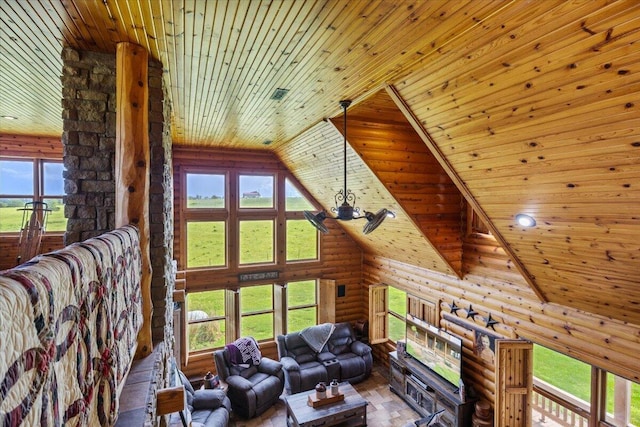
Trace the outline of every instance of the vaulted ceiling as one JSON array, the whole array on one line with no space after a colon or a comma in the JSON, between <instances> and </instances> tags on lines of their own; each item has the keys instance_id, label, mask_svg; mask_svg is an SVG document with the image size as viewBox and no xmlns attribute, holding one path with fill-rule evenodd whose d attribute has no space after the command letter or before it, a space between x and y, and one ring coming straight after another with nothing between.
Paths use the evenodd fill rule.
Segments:
<instances>
[{"instance_id":1,"label":"vaulted ceiling","mask_svg":"<svg viewBox=\"0 0 640 427\"><path fill-rule=\"evenodd\" d=\"M487 223L539 300L554 302L640 325L640 3L634 0L573 2L561 0L531 1L387 1L307 0L303 1L35 0L0 2L0 115L17 117L16 121L0 117L0 134L59 136L61 132L61 51L63 47L114 53L117 42L139 43L164 65L164 76L172 107L173 144L273 150L326 209L333 205L333 194L342 186L342 121L339 99L355 100L348 113L348 169L351 189L358 194L358 205L371 211L388 206L398 214L370 235L362 236L357 220L343 225L366 250L453 275L463 276L459 227L464 198ZM536 216L537 226L527 229L515 225L514 216L522 211ZM270 99L276 89L287 89L282 100Z\"/></svg>"}]
</instances>

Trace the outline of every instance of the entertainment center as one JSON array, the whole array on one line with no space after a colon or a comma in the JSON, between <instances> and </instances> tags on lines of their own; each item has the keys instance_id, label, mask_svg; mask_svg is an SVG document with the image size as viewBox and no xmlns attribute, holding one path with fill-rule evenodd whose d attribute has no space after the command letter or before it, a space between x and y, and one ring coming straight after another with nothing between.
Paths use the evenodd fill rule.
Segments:
<instances>
[{"instance_id":1,"label":"entertainment center","mask_svg":"<svg viewBox=\"0 0 640 427\"><path fill-rule=\"evenodd\" d=\"M405 327L405 341L399 341L397 351L389 353L390 379L390 389L405 400L411 407L424 417L437 413L438 426L455 427L470 427L476 399L470 398L461 388L462 364L462 339L436 326L439 318L437 302L427 301L411 295L407 295L407 311Z\"/></svg>"},{"instance_id":2,"label":"entertainment center","mask_svg":"<svg viewBox=\"0 0 640 427\"><path fill-rule=\"evenodd\" d=\"M390 389L406 401L412 408L425 417L442 410L439 421L440 425L448 427L467 427L471 425L471 419L474 408L475 399L467 397L462 401L457 387L445 380L409 355L398 355L398 351L394 351L389 354L390 374Z\"/></svg>"}]
</instances>

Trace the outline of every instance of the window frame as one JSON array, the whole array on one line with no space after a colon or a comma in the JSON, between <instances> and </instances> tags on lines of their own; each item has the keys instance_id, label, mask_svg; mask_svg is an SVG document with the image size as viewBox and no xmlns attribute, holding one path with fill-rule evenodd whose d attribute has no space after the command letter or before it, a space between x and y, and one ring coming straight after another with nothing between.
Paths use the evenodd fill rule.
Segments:
<instances>
[{"instance_id":1,"label":"window frame","mask_svg":"<svg viewBox=\"0 0 640 427\"><path fill-rule=\"evenodd\" d=\"M47 199L61 199L63 213L65 209L65 200L66 194L46 194L44 190L45 188L45 175L44 170L45 164L58 164L62 165L64 171L64 163L62 159L58 159L46 157L29 157L7 156L0 156L0 161L28 162L32 164L32 177L33 193L28 193L16 195L12 194L0 194L0 199L28 199L35 202L43 202ZM64 235L66 232L66 221L64 230L54 230L46 229L47 235L54 236ZM0 235L9 236L16 236L20 234L21 230L19 229L15 231L10 231L0 232ZM64 175L60 178L64 181Z\"/></svg>"}]
</instances>

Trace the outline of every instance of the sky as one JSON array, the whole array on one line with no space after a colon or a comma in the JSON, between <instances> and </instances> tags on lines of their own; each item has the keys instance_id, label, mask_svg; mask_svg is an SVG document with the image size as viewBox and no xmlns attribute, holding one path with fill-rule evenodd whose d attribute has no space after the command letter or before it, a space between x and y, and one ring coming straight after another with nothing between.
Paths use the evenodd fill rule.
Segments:
<instances>
[{"instance_id":1,"label":"sky","mask_svg":"<svg viewBox=\"0 0 640 427\"><path fill-rule=\"evenodd\" d=\"M189 197L200 196L209 198L214 195L220 197L224 197L224 175L198 174L187 174L187 191ZM239 193L258 191L264 197L272 197L274 189L274 176L240 175L240 182ZM287 180L286 191L286 197L292 197L300 196L299 192Z\"/></svg>"},{"instance_id":2,"label":"sky","mask_svg":"<svg viewBox=\"0 0 640 427\"><path fill-rule=\"evenodd\" d=\"M28 161L0 160L0 194L9 195L30 195L34 193L33 186L34 162ZM209 197L213 196L224 197L225 193L224 185L225 175L201 174L187 174L187 181L188 196L196 196ZM240 193L258 191L264 197L272 197L274 189L274 177L270 175L241 175L240 180ZM46 162L44 168L45 195L64 195L64 180L62 176L64 168L63 164ZM301 195L298 191L287 179L286 192L286 197L297 197Z\"/></svg>"},{"instance_id":3,"label":"sky","mask_svg":"<svg viewBox=\"0 0 640 427\"><path fill-rule=\"evenodd\" d=\"M0 160L0 194L9 195L34 195L33 181L34 171L34 162L28 161ZM46 162L44 165L44 180L45 184L44 195L64 195L64 180L62 174L64 167L62 163L56 163Z\"/></svg>"}]
</instances>

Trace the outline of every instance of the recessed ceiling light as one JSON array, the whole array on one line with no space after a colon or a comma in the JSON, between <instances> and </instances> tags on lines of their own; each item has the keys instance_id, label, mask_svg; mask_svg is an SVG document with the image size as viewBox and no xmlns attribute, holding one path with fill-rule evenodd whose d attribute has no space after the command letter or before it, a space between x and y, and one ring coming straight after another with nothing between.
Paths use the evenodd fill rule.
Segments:
<instances>
[{"instance_id":1,"label":"recessed ceiling light","mask_svg":"<svg viewBox=\"0 0 640 427\"><path fill-rule=\"evenodd\" d=\"M515 218L517 223L521 226L526 227L532 227L536 225L536 221L532 216L525 214L517 214Z\"/></svg>"},{"instance_id":2,"label":"recessed ceiling light","mask_svg":"<svg viewBox=\"0 0 640 427\"><path fill-rule=\"evenodd\" d=\"M4 115L0 117L4 118L2 119L13 120L17 120L17 117L13 116Z\"/></svg>"}]
</instances>

